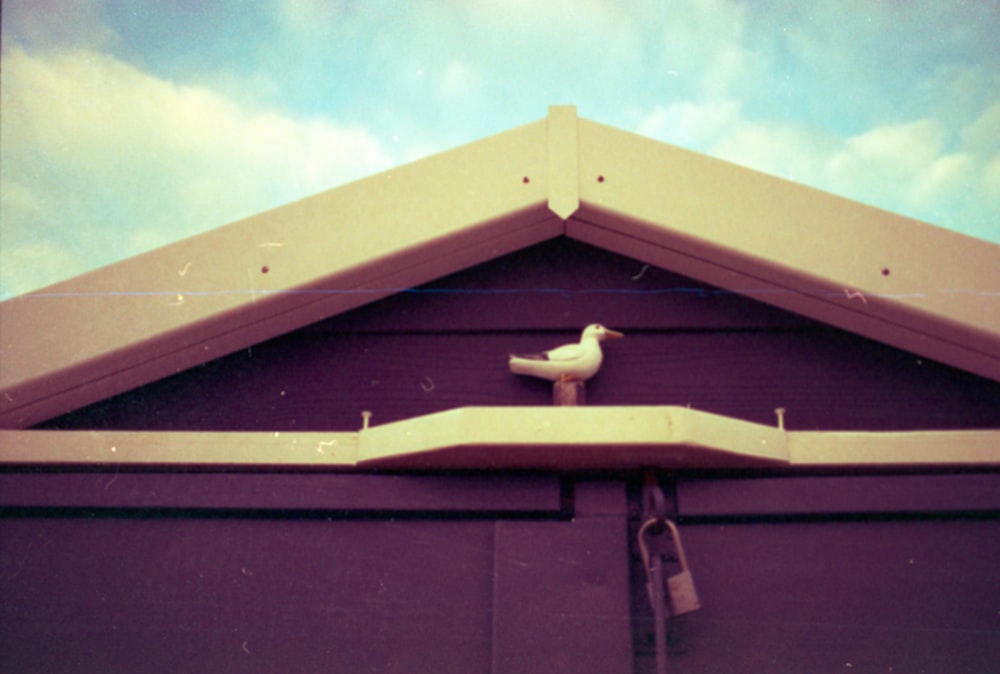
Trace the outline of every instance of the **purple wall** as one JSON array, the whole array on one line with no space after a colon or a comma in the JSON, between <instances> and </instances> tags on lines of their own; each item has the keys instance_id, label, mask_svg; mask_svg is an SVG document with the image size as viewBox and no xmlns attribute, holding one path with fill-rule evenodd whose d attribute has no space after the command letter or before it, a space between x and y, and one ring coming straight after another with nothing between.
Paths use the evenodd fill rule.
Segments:
<instances>
[{"instance_id":1,"label":"purple wall","mask_svg":"<svg viewBox=\"0 0 1000 674\"><path fill-rule=\"evenodd\" d=\"M0 671L653 672L650 610L634 538L640 522L639 474L345 474L285 471L121 471L111 466L96 470L0 471ZM783 406L790 429L920 430L1000 427L1000 385L621 257L562 239L522 251L48 422L47 429L355 430L370 409L376 424L465 405L548 405L550 386L507 373L507 352L543 349L570 339L587 322L601 321L629 335L608 347L606 365L586 391L591 405L679 404L769 424ZM688 472L658 475L680 524L704 608L671 623L670 672L984 672L1000 664L1000 472L993 470L884 472L866 475L844 472Z\"/></svg>"},{"instance_id":2,"label":"purple wall","mask_svg":"<svg viewBox=\"0 0 1000 674\"><path fill-rule=\"evenodd\" d=\"M49 473L8 471L0 475L0 672L216 672L221 671L652 672L652 622L633 537L640 523L637 479L629 476L529 475L346 475L303 473ZM674 506L704 608L671 622L670 672L800 672L885 671L984 672L1000 661L1000 564L1000 473L978 472L952 474L753 476L694 474L661 477Z\"/></svg>"},{"instance_id":3,"label":"purple wall","mask_svg":"<svg viewBox=\"0 0 1000 674\"><path fill-rule=\"evenodd\" d=\"M247 507L241 497L216 498L191 488L180 475L91 474L60 481L61 475L10 473L3 475L0 577L0 669L5 672L452 672L585 671L624 672L632 670L625 488L620 482L576 481L572 501L554 476L474 476L286 475L268 486L267 475L231 474L193 481L203 489L227 487L230 494L245 495L255 488L269 489L266 511ZM136 488L138 482L156 495L157 507ZM62 505L57 508L36 507L39 502Z\"/></svg>"},{"instance_id":4,"label":"purple wall","mask_svg":"<svg viewBox=\"0 0 1000 674\"><path fill-rule=\"evenodd\" d=\"M362 410L372 410L377 424L467 405L548 405L552 397L549 383L510 375L505 364L508 352L537 351L575 339L583 326L595 320L625 331L628 338L608 345L605 368L587 385L589 405L683 405L758 422L774 423L774 408L785 406L790 429L921 430L1000 427L1000 384L959 371L638 262L568 240L555 240L443 279L416 290L334 318L44 424L48 428L88 428L218 430L353 430L360 427Z\"/></svg>"}]
</instances>

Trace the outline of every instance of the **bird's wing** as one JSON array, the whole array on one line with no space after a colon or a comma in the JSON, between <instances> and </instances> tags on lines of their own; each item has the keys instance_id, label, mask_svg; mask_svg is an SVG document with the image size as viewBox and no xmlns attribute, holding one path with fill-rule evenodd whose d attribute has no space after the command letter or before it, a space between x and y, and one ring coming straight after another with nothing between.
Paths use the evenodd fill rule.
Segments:
<instances>
[{"instance_id":1,"label":"bird's wing","mask_svg":"<svg viewBox=\"0 0 1000 674\"><path fill-rule=\"evenodd\" d=\"M527 360L540 361L548 361L548 354L545 352L538 353L524 354L523 353L515 354L514 353L510 354L510 358L515 359Z\"/></svg>"},{"instance_id":2,"label":"bird's wing","mask_svg":"<svg viewBox=\"0 0 1000 674\"><path fill-rule=\"evenodd\" d=\"M547 360L552 361L563 362L576 360L582 357L585 352L584 347L580 344L568 344L556 348L549 351L544 354Z\"/></svg>"}]
</instances>

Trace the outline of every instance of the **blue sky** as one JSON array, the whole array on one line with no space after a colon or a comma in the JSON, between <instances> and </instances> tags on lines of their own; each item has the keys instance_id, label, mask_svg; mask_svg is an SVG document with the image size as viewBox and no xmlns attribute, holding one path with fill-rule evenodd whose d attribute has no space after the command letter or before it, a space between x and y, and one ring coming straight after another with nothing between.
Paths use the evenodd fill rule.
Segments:
<instances>
[{"instance_id":1,"label":"blue sky","mask_svg":"<svg viewBox=\"0 0 1000 674\"><path fill-rule=\"evenodd\" d=\"M907 2L764 0L409 0L3 0L0 92L0 298L13 296L330 187L541 118L550 104L577 104L580 116L752 167L1000 244L1000 10L1000 1L912 0Z\"/></svg>"}]
</instances>

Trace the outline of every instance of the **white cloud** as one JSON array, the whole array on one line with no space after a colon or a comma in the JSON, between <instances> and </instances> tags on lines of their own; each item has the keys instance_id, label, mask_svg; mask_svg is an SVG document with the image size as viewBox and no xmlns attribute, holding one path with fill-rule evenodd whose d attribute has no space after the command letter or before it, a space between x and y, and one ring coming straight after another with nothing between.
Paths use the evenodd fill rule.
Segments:
<instances>
[{"instance_id":1,"label":"white cloud","mask_svg":"<svg viewBox=\"0 0 1000 674\"><path fill-rule=\"evenodd\" d=\"M736 125L740 123L740 106L735 100L699 104L689 101L684 101L666 106L658 106L650 113L639 121L637 128L638 133L691 148L705 148L713 146Z\"/></svg>"},{"instance_id":2,"label":"white cloud","mask_svg":"<svg viewBox=\"0 0 1000 674\"><path fill-rule=\"evenodd\" d=\"M836 140L819 131L781 122L753 122L744 120L728 131L714 147L713 153L729 161L747 166L800 183L815 185L823 180L823 168L822 159L836 146Z\"/></svg>"},{"instance_id":3,"label":"white cloud","mask_svg":"<svg viewBox=\"0 0 1000 674\"><path fill-rule=\"evenodd\" d=\"M617 2L613 0L417 0L411 1L271 0L218 29L237 49L209 48L201 36L176 41L168 35L179 23L148 33L134 21L117 21L121 36L102 22L135 11L92 0L16 0L4 4L0 261L0 296L25 291L41 278L53 280L351 179L541 117L550 103L578 103L581 115L933 222L1000 241L1000 111L995 39L988 27L989 4L923 2L904 12L886 3L845 10L837 5L775 0L764 3L703 0ZM112 49L144 59L179 81L161 79L99 51ZM363 127L333 123L330 119L363 120Z\"/></svg>"},{"instance_id":4,"label":"white cloud","mask_svg":"<svg viewBox=\"0 0 1000 674\"><path fill-rule=\"evenodd\" d=\"M997 72L988 66L990 49L984 30L957 29L966 10L941 10L941 3L924 3L906 12L890 6L867 7L861 12L780 1L770 10L762 4L731 3L718 0L693 0L664 18L662 59L676 79L675 99L647 105L634 118L639 133L1000 243L1000 107L996 95ZM961 51L978 45L981 63ZM890 40L893 35L905 36L907 40ZM925 30L934 40L921 39Z\"/></svg>"},{"instance_id":5,"label":"white cloud","mask_svg":"<svg viewBox=\"0 0 1000 674\"><path fill-rule=\"evenodd\" d=\"M1000 151L1000 103L996 103L986 110L961 132L962 141L969 151L979 154L992 154L997 155Z\"/></svg>"},{"instance_id":6,"label":"white cloud","mask_svg":"<svg viewBox=\"0 0 1000 674\"><path fill-rule=\"evenodd\" d=\"M4 267L0 273L4 300L8 296L42 287L64 277L73 276L91 268L87 263L87 256L72 246L67 246L60 242L42 241L21 243L8 253L4 253L2 257Z\"/></svg>"},{"instance_id":7,"label":"white cloud","mask_svg":"<svg viewBox=\"0 0 1000 674\"><path fill-rule=\"evenodd\" d=\"M684 101L665 107L658 107L638 122L637 129L638 133L799 182L815 183L823 174L823 157L832 151L835 141L824 134L794 125L777 122L764 122L748 120L742 114L740 104L734 100L699 103Z\"/></svg>"},{"instance_id":8,"label":"white cloud","mask_svg":"<svg viewBox=\"0 0 1000 674\"><path fill-rule=\"evenodd\" d=\"M461 62L452 62L447 65L445 69L438 89L445 100L460 100L471 96L478 97L481 84L481 78L478 72L469 64Z\"/></svg>"},{"instance_id":9,"label":"white cloud","mask_svg":"<svg viewBox=\"0 0 1000 674\"><path fill-rule=\"evenodd\" d=\"M273 112L245 109L205 87L185 86L158 79L104 54L80 50L40 58L15 48L4 51L2 78L3 171L0 180L2 195L1 294L9 296L139 252L139 247L159 245L391 166L393 158L365 128L345 128L325 120L299 120Z\"/></svg>"},{"instance_id":10,"label":"white cloud","mask_svg":"<svg viewBox=\"0 0 1000 674\"><path fill-rule=\"evenodd\" d=\"M922 120L905 124L880 127L848 139L843 146L827 163L828 179L833 190L873 203L889 201L903 202L911 188L940 156L945 143L945 130L938 124L930 120Z\"/></svg>"},{"instance_id":11,"label":"white cloud","mask_svg":"<svg viewBox=\"0 0 1000 674\"><path fill-rule=\"evenodd\" d=\"M842 171L847 174L859 164L884 167L895 172L909 172L934 160L940 153L945 141L945 129L931 120L927 119L905 124L885 126L880 127L848 139L842 152L832 160L831 170L835 176Z\"/></svg>"},{"instance_id":12,"label":"white cloud","mask_svg":"<svg viewBox=\"0 0 1000 674\"><path fill-rule=\"evenodd\" d=\"M995 121L991 108L959 135L957 151L949 151L949 132L939 123L929 118L906 124L881 127L847 140L842 148L828 163L827 188L842 194L992 241L1000 242L1000 183L991 169L1000 159L1000 149L996 142L984 142L982 137Z\"/></svg>"},{"instance_id":13,"label":"white cloud","mask_svg":"<svg viewBox=\"0 0 1000 674\"><path fill-rule=\"evenodd\" d=\"M932 209L937 204L953 195L960 193L975 182L976 162L968 154L951 154L935 158L919 170L903 196L903 201L912 206L913 210Z\"/></svg>"},{"instance_id":14,"label":"white cloud","mask_svg":"<svg viewBox=\"0 0 1000 674\"><path fill-rule=\"evenodd\" d=\"M955 134L933 119L923 119L903 124L882 126L843 140L824 132L784 122L746 119L736 101L697 103L686 101L655 108L637 122L636 129L639 133L798 182L809 185L988 240L1000 243L1000 136L1000 105L991 107L965 129Z\"/></svg>"},{"instance_id":15,"label":"white cloud","mask_svg":"<svg viewBox=\"0 0 1000 674\"><path fill-rule=\"evenodd\" d=\"M1000 212L1000 154L997 154L986 162L982 172L986 194L988 201L986 205L993 214L994 239L1000 244L1000 222L996 222L999 216L996 215Z\"/></svg>"},{"instance_id":16,"label":"white cloud","mask_svg":"<svg viewBox=\"0 0 1000 674\"><path fill-rule=\"evenodd\" d=\"M118 37L104 22L99 0L7 0L3 5L3 20L5 24L5 32L9 30L24 45L34 48L49 49L83 48L100 49L114 43Z\"/></svg>"},{"instance_id":17,"label":"white cloud","mask_svg":"<svg viewBox=\"0 0 1000 674\"><path fill-rule=\"evenodd\" d=\"M684 95L697 102L713 102L729 100L750 86L762 65L758 56L744 45L745 8L738 4L721 0L690 0L682 3L663 4L654 16L657 23L662 26L659 38L661 67L676 77L676 83Z\"/></svg>"}]
</instances>

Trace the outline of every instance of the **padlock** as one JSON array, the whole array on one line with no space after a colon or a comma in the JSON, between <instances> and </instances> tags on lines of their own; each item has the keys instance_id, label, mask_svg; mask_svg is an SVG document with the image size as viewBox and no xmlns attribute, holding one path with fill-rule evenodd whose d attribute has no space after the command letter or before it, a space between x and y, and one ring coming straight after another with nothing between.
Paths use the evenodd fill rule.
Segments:
<instances>
[{"instance_id":1,"label":"padlock","mask_svg":"<svg viewBox=\"0 0 1000 674\"><path fill-rule=\"evenodd\" d=\"M669 528L677 551L678 558L681 568L681 572L667 578L666 583L671 605L671 612L673 617L698 610L701 606L683 548L679 532L676 525L668 518L665 522Z\"/></svg>"}]
</instances>

